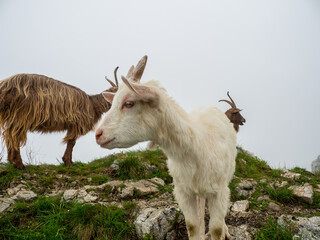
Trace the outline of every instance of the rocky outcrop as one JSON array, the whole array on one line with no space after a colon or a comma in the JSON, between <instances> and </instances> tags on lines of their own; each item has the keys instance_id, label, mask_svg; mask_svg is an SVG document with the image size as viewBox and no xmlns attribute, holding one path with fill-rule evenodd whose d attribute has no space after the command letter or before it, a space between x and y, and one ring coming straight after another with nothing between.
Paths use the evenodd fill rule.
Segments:
<instances>
[{"instance_id":1,"label":"rocky outcrop","mask_svg":"<svg viewBox=\"0 0 320 240\"><path fill-rule=\"evenodd\" d=\"M320 154L311 164L311 169L313 173L319 173L320 171Z\"/></svg>"},{"instance_id":2,"label":"rocky outcrop","mask_svg":"<svg viewBox=\"0 0 320 240\"><path fill-rule=\"evenodd\" d=\"M320 217L317 216L308 218L304 217L295 217L291 215L282 215L278 220L278 224L283 227L288 226L288 225L298 230L299 231L295 234L294 239L311 240L320 239Z\"/></svg>"},{"instance_id":3,"label":"rocky outcrop","mask_svg":"<svg viewBox=\"0 0 320 240\"><path fill-rule=\"evenodd\" d=\"M306 203L311 204L313 203L313 187L311 185L307 184L303 185L305 186L292 186L288 188L293 190L293 193L297 198Z\"/></svg>"}]
</instances>

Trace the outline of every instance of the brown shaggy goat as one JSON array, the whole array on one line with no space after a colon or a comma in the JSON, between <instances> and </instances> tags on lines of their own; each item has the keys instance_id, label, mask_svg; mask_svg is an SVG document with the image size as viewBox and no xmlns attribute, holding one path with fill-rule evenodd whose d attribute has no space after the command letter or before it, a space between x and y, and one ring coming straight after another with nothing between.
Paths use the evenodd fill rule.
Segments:
<instances>
[{"instance_id":1,"label":"brown shaggy goat","mask_svg":"<svg viewBox=\"0 0 320 240\"><path fill-rule=\"evenodd\" d=\"M231 123L233 123L234 128L236 131L237 133L239 130L239 125L243 125L246 121L240 113L241 110L236 107L236 105L231 97L230 96L228 91L227 94L231 102L228 100L219 100L219 102L223 101L226 102L231 105L231 108L225 112L225 113L229 119Z\"/></svg>"},{"instance_id":2,"label":"brown shaggy goat","mask_svg":"<svg viewBox=\"0 0 320 240\"><path fill-rule=\"evenodd\" d=\"M72 165L72 151L77 139L91 130L100 118L102 114L110 109L110 104L104 100L102 94L88 95L83 91L78 88L53 79L46 76L34 74L17 74L0 82L0 123L1 133L7 147L8 155L8 161L12 163L16 168L21 169L25 168L20 155L20 147L26 144L28 131L46 133L67 130L67 134L63 140L67 145L65 152L62 158L66 166ZM106 91L114 92L118 89L113 83L112 87Z\"/></svg>"}]
</instances>

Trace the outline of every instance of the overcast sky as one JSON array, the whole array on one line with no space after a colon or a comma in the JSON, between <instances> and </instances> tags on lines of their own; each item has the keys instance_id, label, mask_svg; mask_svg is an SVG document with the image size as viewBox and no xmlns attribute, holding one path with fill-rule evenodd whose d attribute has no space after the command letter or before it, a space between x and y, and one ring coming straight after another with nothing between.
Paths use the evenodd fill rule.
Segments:
<instances>
[{"instance_id":1,"label":"overcast sky","mask_svg":"<svg viewBox=\"0 0 320 240\"><path fill-rule=\"evenodd\" d=\"M141 81L158 80L187 112L200 105L216 105L224 111L229 107L224 103L218 103L219 99L226 98L226 91L230 92L247 121L238 134L238 144L266 161L273 167L284 167L291 168L297 166L310 169L310 164L320 153L320 0L274 0L258 1L254 0L204 1L169 0L155 1L148 0L98 1L88 1L0 0L0 80L18 73L34 73L43 74L76 86L90 94L98 93L109 87L104 78L105 74L112 78L114 67L119 66L119 75L125 75L130 66L136 63L144 54L149 56L147 66ZM65 133L40 135L29 133L28 146L37 162L57 164L60 160L66 147L60 143ZM79 139L74 149L74 160L86 162L110 154L109 150L100 148L95 142L93 132ZM27 162L26 148L22 148L23 159Z\"/></svg>"}]
</instances>

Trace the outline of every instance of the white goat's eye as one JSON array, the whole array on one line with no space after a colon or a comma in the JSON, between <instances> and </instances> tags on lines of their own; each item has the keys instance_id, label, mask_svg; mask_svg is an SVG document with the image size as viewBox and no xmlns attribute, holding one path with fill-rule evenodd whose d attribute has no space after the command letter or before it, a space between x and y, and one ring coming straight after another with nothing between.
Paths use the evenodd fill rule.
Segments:
<instances>
[{"instance_id":1,"label":"white goat's eye","mask_svg":"<svg viewBox=\"0 0 320 240\"><path fill-rule=\"evenodd\" d=\"M128 101L124 103L123 106L124 107L128 108L132 108L134 106L134 102L130 101Z\"/></svg>"}]
</instances>

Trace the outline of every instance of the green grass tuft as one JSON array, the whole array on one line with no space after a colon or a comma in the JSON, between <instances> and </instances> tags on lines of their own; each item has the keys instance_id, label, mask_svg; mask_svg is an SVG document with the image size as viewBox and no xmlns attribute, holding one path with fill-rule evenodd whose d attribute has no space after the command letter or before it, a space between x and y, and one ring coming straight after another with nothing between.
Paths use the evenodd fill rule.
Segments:
<instances>
[{"instance_id":1,"label":"green grass tuft","mask_svg":"<svg viewBox=\"0 0 320 240\"><path fill-rule=\"evenodd\" d=\"M288 227L284 228L278 225L277 220L270 217L267 223L263 224L259 231L256 233L255 240L292 240L293 238L292 230Z\"/></svg>"}]
</instances>

